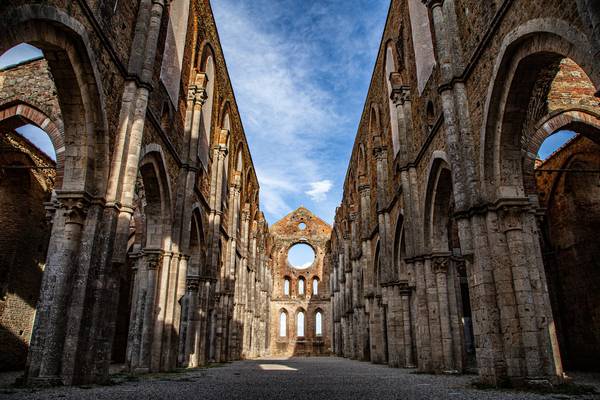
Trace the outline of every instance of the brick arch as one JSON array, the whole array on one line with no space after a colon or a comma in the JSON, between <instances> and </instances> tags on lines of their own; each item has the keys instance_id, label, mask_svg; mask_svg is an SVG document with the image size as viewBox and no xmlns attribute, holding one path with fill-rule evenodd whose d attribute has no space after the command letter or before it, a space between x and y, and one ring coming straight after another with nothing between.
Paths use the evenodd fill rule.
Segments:
<instances>
[{"instance_id":1,"label":"brick arch","mask_svg":"<svg viewBox=\"0 0 600 400\"><path fill-rule=\"evenodd\" d=\"M536 156L539 149L543 143L548 137L561 130L572 130L587 137L596 143L600 143L600 115L589 110L577 109L563 110L549 115L537 124L538 128L524 145L523 151L526 155L523 159L523 163L522 167L525 193L529 194L533 194L537 193L534 171Z\"/></svg>"},{"instance_id":2,"label":"brick arch","mask_svg":"<svg viewBox=\"0 0 600 400\"><path fill-rule=\"evenodd\" d=\"M97 66L96 58L86 29L77 19L54 7L46 5L25 5L14 8L6 8L0 12L0 25L5 28L5 34L0 36L0 54L20 43L32 43L43 51L53 76L57 92L64 124L65 141L64 172L62 189L71 192L86 192L96 196L104 196L108 180L109 162L109 144L105 103L102 87L102 82Z\"/></svg>"},{"instance_id":3,"label":"brick arch","mask_svg":"<svg viewBox=\"0 0 600 400\"><path fill-rule=\"evenodd\" d=\"M55 150L56 156L56 188L60 188L63 182L65 147L64 134L59 127L61 125L59 121L55 121L37 108L25 103L20 102L8 105L0 106L0 123L13 119L22 119L42 129L49 137Z\"/></svg>"},{"instance_id":4,"label":"brick arch","mask_svg":"<svg viewBox=\"0 0 600 400\"><path fill-rule=\"evenodd\" d=\"M600 84L600 68L589 51L591 45L588 37L563 20L542 18L531 20L518 27L506 35L498 53L489 87L484 110L484 116L480 139L480 187L484 200L493 201L499 198L512 197L525 197L520 168L521 162L515 135L520 135L525 116L519 116L516 110L527 109L536 75L543 67L561 59L568 58L574 61L587 75L596 89Z\"/></svg>"}]
</instances>

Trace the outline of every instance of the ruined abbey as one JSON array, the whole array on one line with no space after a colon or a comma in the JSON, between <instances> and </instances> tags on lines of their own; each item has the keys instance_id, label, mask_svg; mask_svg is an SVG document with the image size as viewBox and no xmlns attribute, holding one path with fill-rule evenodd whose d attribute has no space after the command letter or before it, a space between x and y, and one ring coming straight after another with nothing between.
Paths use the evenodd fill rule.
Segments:
<instances>
[{"instance_id":1,"label":"ruined abbey","mask_svg":"<svg viewBox=\"0 0 600 400\"><path fill-rule=\"evenodd\" d=\"M24 370L22 381L28 385L73 385L108 382L111 365L122 364L129 373L141 374L265 357L336 356L435 374L476 373L482 383L493 385L562 381L569 371L600 371L600 343L600 129L600 3L595 0L392 0L345 178L342 199L331 225L301 206L269 227L260 206L257 178L209 0L82 0L0 1L0 54L24 42L42 50L43 56L0 69L0 371ZM17 131L27 123L43 129L52 142L57 158L50 158ZM566 130L576 135L544 161L537 156L540 147L549 136ZM296 246L307 246L315 257L304 265L293 265L287 255Z\"/></svg>"}]
</instances>

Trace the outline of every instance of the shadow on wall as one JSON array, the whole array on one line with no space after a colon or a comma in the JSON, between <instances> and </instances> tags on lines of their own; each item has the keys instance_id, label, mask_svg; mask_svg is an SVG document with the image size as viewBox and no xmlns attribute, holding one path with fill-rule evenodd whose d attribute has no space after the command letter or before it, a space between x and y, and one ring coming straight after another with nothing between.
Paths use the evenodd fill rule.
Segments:
<instances>
[{"instance_id":1,"label":"shadow on wall","mask_svg":"<svg viewBox=\"0 0 600 400\"><path fill-rule=\"evenodd\" d=\"M44 202L48 200L49 192L37 175L25 167L31 164L31 160L23 153L14 149L6 151L0 158L1 172L0 185L0 256L0 371L16 370L24 368L35 314L35 307L38 300L50 233L50 226L46 224Z\"/></svg>"}]
</instances>

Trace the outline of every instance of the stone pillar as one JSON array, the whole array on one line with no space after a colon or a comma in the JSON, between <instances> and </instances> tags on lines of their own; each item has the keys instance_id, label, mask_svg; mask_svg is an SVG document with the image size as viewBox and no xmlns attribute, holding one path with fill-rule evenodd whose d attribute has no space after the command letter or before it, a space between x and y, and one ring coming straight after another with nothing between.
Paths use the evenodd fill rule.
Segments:
<instances>
[{"instance_id":1,"label":"stone pillar","mask_svg":"<svg viewBox=\"0 0 600 400\"><path fill-rule=\"evenodd\" d=\"M413 344L412 331L412 325L410 307L410 300L411 290L407 287L402 287L399 292L401 299L403 317L402 315L403 324L404 346L405 346L404 353L405 358L404 363L405 368L414 368Z\"/></svg>"},{"instance_id":2,"label":"stone pillar","mask_svg":"<svg viewBox=\"0 0 600 400\"><path fill-rule=\"evenodd\" d=\"M415 260L416 287L417 305L417 322L416 320L417 332L416 343L419 350L418 355L418 370L421 372L428 372L432 370L432 355L431 338L429 324L429 313L427 297L427 288L425 268L423 260Z\"/></svg>"},{"instance_id":3,"label":"stone pillar","mask_svg":"<svg viewBox=\"0 0 600 400\"><path fill-rule=\"evenodd\" d=\"M137 279L136 285L138 288L137 297L132 299L132 308L136 309L137 320L130 325L128 348L128 353L129 357L128 363L131 370L135 372L146 372L150 371L150 363L154 316L154 302L157 284L157 271L162 261L162 256L160 251L153 251L145 250L141 261L141 269L140 273L136 275Z\"/></svg>"},{"instance_id":4,"label":"stone pillar","mask_svg":"<svg viewBox=\"0 0 600 400\"><path fill-rule=\"evenodd\" d=\"M28 364L27 378L30 383L41 383L48 382L52 384L62 383L62 374L61 367L63 352L70 350L64 348L66 336L67 315L67 308L73 283L72 278L77 262L82 232L85 221L89 203L85 198L67 197L61 197L59 193L59 199L56 205L56 212L54 218L47 259L42 281L40 296L36 309L36 315L30 349Z\"/></svg>"},{"instance_id":5,"label":"stone pillar","mask_svg":"<svg viewBox=\"0 0 600 400\"><path fill-rule=\"evenodd\" d=\"M453 345L451 325L450 322L450 314L448 288L448 270L449 256L436 256L433 260L433 269L437 285L437 291L439 308L440 328L444 371L449 371L454 370Z\"/></svg>"},{"instance_id":6,"label":"stone pillar","mask_svg":"<svg viewBox=\"0 0 600 400\"><path fill-rule=\"evenodd\" d=\"M194 368L199 366L198 359L198 348L196 348L196 336L200 330L200 317L198 301L199 291L199 276L188 276L186 281L187 287L188 309L187 329L185 336L183 366Z\"/></svg>"}]
</instances>

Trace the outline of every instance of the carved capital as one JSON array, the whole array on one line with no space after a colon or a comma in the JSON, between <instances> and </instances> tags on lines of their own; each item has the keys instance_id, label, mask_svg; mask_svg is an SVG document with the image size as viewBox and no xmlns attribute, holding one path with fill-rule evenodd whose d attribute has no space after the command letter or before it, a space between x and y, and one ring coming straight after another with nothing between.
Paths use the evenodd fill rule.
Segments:
<instances>
[{"instance_id":1,"label":"carved capital","mask_svg":"<svg viewBox=\"0 0 600 400\"><path fill-rule=\"evenodd\" d=\"M528 211L525 207L514 205L516 206L507 206L500 208L499 212L500 220L500 228L503 232L507 232L513 230L520 230L523 228L522 223L522 215Z\"/></svg>"},{"instance_id":2,"label":"carved capital","mask_svg":"<svg viewBox=\"0 0 600 400\"><path fill-rule=\"evenodd\" d=\"M379 145L381 146L374 147L373 152L374 158L378 161L386 160L387 158L387 146L383 145Z\"/></svg>"},{"instance_id":3,"label":"carved capital","mask_svg":"<svg viewBox=\"0 0 600 400\"><path fill-rule=\"evenodd\" d=\"M439 273L446 274L448 270L449 258L449 256L436 256L432 258L433 269L434 273L439 274Z\"/></svg>"},{"instance_id":4,"label":"carved capital","mask_svg":"<svg viewBox=\"0 0 600 400\"><path fill-rule=\"evenodd\" d=\"M392 91L391 98L396 106L401 106L411 101L411 95L410 86L400 85L398 86L393 86Z\"/></svg>"},{"instance_id":5,"label":"carved capital","mask_svg":"<svg viewBox=\"0 0 600 400\"><path fill-rule=\"evenodd\" d=\"M217 144L214 148L214 149L217 153L217 156L221 158L225 158L228 153L228 147L224 144Z\"/></svg>"},{"instance_id":6,"label":"carved capital","mask_svg":"<svg viewBox=\"0 0 600 400\"><path fill-rule=\"evenodd\" d=\"M188 292L189 291L193 291L197 292L199 288L200 281L200 277L198 276L188 276L186 280L186 284Z\"/></svg>"},{"instance_id":7,"label":"carved capital","mask_svg":"<svg viewBox=\"0 0 600 400\"><path fill-rule=\"evenodd\" d=\"M54 202L56 209L61 209L61 211L66 218L65 224L76 224L83 225L83 223L87 214L90 201L84 196L77 196L71 197L61 196L58 200Z\"/></svg>"},{"instance_id":8,"label":"carved capital","mask_svg":"<svg viewBox=\"0 0 600 400\"><path fill-rule=\"evenodd\" d=\"M358 189L358 190L361 195L361 196L365 196L369 195L370 191L370 186L368 183L364 182L363 182L359 184Z\"/></svg>"},{"instance_id":9,"label":"carved capital","mask_svg":"<svg viewBox=\"0 0 600 400\"><path fill-rule=\"evenodd\" d=\"M147 269L151 270L155 270L159 267L162 262L162 254L157 252L152 252L150 253L144 253L144 259L146 263Z\"/></svg>"}]
</instances>

